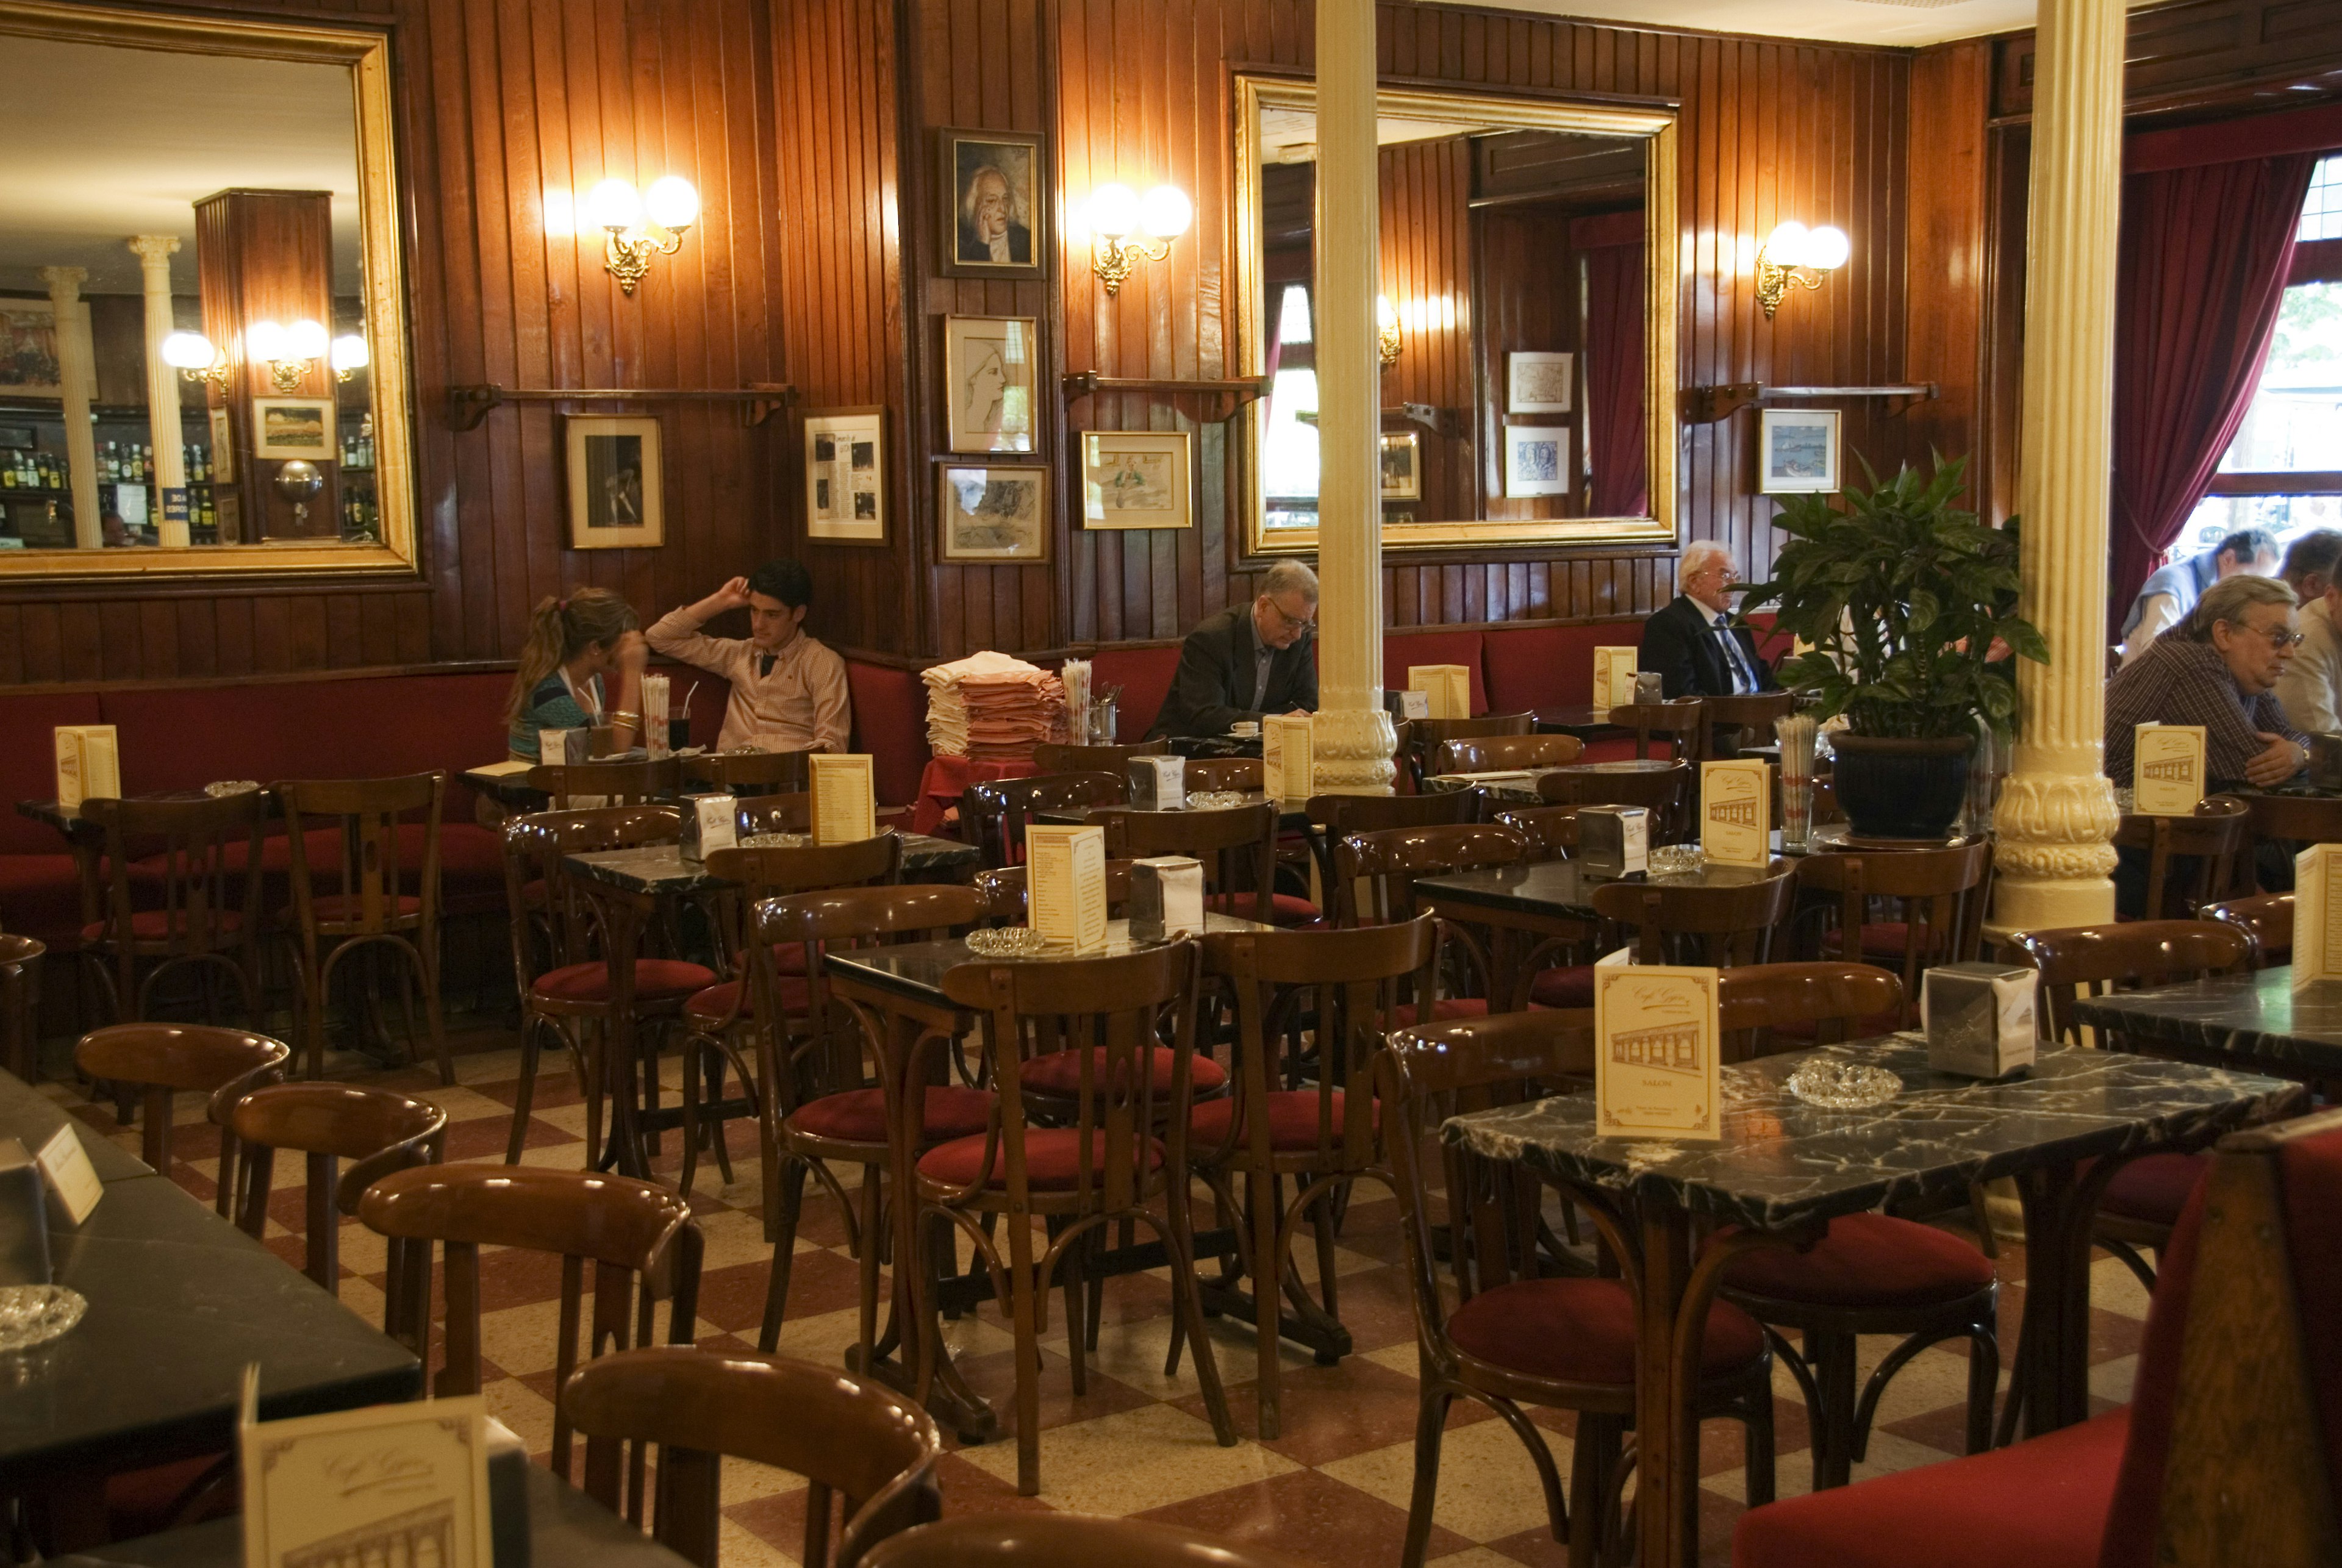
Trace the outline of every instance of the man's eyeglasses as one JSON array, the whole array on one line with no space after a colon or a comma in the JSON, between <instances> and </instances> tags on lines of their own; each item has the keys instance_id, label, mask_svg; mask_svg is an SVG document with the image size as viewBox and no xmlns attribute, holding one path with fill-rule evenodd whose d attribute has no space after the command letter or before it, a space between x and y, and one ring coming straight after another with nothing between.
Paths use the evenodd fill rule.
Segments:
<instances>
[{"instance_id":1,"label":"man's eyeglasses","mask_svg":"<svg viewBox=\"0 0 2342 1568\"><path fill-rule=\"evenodd\" d=\"M1314 624L1311 619L1294 616L1286 612L1272 598L1266 601L1269 609L1277 619L1284 629L1296 632L1306 631Z\"/></svg>"},{"instance_id":2,"label":"man's eyeglasses","mask_svg":"<svg viewBox=\"0 0 2342 1568\"><path fill-rule=\"evenodd\" d=\"M2306 640L2306 634L2292 628L2280 625L2264 628L2240 627L2267 638L2273 650L2281 651L2300 645Z\"/></svg>"}]
</instances>

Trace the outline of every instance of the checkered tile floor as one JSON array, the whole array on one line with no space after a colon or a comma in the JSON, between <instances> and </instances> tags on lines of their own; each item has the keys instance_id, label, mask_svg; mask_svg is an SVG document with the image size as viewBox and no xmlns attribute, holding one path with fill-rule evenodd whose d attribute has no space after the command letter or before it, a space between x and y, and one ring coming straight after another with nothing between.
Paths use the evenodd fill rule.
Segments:
<instances>
[{"instance_id":1,"label":"checkered tile floor","mask_svg":"<svg viewBox=\"0 0 2342 1568\"><path fill-rule=\"evenodd\" d=\"M1284 1436L1256 1441L1250 1330L1228 1321L1215 1324L1218 1363L1244 1441L1231 1450L1215 1446L1188 1357L1176 1377L1162 1375L1171 1306L1167 1279L1159 1273L1112 1280L1086 1394L1072 1394L1062 1313L1053 1311L1041 1397L1041 1496L1017 1497L1014 1436L948 1453L941 1470L949 1513L1048 1508L1151 1518L1276 1547L1329 1565L1396 1563L1412 1476L1416 1358L1395 1200L1363 1183L1349 1211L1338 1253L1341 1312L1358 1352L1333 1369L1290 1351L1284 1363ZM1563 1562L1545 1526L1536 1474L1516 1438L1485 1410L1459 1401L1446 1432L1431 1559L1456 1568ZM726 1349L753 1349L768 1273L753 1128L742 1122L729 1129L735 1180L726 1184L703 1159L692 1200L706 1242L699 1343ZM558 1265L522 1256L485 1272L488 1407L542 1454L550 1444ZM483 1028L458 1035L457 1086L443 1090L428 1070L380 1070L346 1056L340 1076L431 1099L448 1111L450 1161L500 1161L516 1091L517 1054L508 1036ZM809 1185L783 1337L783 1353L835 1367L856 1336L856 1272L836 1203ZM1859 1476L1934 1463L1959 1451L1964 1429L1965 1349L1926 1350L1889 1386ZM796 1476L742 1463L726 1472L723 1560L729 1568L797 1562L805 1493ZM2095 1265L2091 1388L2098 1409L2127 1399L2147 1302L2121 1264L2104 1258ZM1703 1537L1707 1563L1725 1563L1743 1493L1738 1427L1710 1422L1703 1433ZM584 1108L564 1068L548 1057L533 1113L525 1161L565 1169L582 1164ZM1012 1340L996 1308L946 1326L970 1382L1006 1413L1013 1400ZM356 1313L379 1322L385 1252L379 1240L352 1221L342 1227L340 1297ZM180 1109L172 1176L208 1201L217 1169L216 1139L192 1094ZM1799 1494L1810 1481L1805 1412L1787 1373L1776 1371L1779 1493ZM267 1243L297 1267L302 1255L302 1194L280 1174ZM2003 1361L2013 1352L2023 1292L2021 1251L2002 1247ZM43 1090L135 1152L137 1134L63 1082ZM1535 1412L1566 1476L1571 1419L1564 1413ZM1864 1376L1892 1344L1883 1339L1862 1343ZM680 1141L670 1134L661 1168L672 1181Z\"/></svg>"}]
</instances>

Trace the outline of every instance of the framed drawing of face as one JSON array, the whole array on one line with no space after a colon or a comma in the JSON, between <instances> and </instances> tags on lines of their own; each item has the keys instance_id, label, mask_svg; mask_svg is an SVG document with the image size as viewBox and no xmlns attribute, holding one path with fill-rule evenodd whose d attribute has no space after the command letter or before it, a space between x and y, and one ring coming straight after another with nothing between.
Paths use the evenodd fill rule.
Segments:
<instances>
[{"instance_id":1,"label":"framed drawing of face","mask_svg":"<svg viewBox=\"0 0 2342 1568\"><path fill-rule=\"evenodd\" d=\"M936 189L946 205L940 214L941 270L947 276L1037 278L1047 276L1048 196L1053 174L1043 134L944 127L938 134L942 174Z\"/></svg>"},{"instance_id":2,"label":"framed drawing of face","mask_svg":"<svg viewBox=\"0 0 2342 1568\"><path fill-rule=\"evenodd\" d=\"M251 403L254 456L271 458L303 458L317 461L333 461L336 451L335 404L331 400L285 397L254 398Z\"/></svg>"},{"instance_id":3,"label":"framed drawing of face","mask_svg":"<svg viewBox=\"0 0 2342 1568\"><path fill-rule=\"evenodd\" d=\"M1045 564L1049 558L1050 521L1047 506L1047 470L1038 466L966 466L938 464L938 512L941 528L941 558L946 561Z\"/></svg>"},{"instance_id":4,"label":"framed drawing of face","mask_svg":"<svg viewBox=\"0 0 2342 1568\"><path fill-rule=\"evenodd\" d=\"M807 538L812 541L884 545L886 537L884 453L884 406L872 405L855 408L809 411L804 415Z\"/></svg>"},{"instance_id":5,"label":"framed drawing of face","mask_svg":"<svg viewBox=\"0 0 2342 1568\"><path fill-rule=\"evenodd\" d=\"M1191 487L1191 437L1188 432L1093 432L1083 435L1084 526L1092 529L1190 528L1194 523Z\"/></svg>"},{"instance_id":6,"label":"framed drawing of face","mask_svg":"<svg viewBox=\"0 0 2342 1568\"><path fill-rule=\"evenodd\" d=\"M1508 426L1505 428L1505 494L1509 499L1567 494L1571 487L1570 434L1568 427Z\"/></svg>"},{"instance_id":7,"label":"framed drawing of face","mask_svg":"<svg viewBox=\"0 0 2342 1568\"><path fill-rule=\"evenodd\" d=\"M1034 451L1037 346L1035 318L973 316L947 316L944 322L949 451L980 453L1029 453Z\"/></svg>"},{"instance_id":8,"label":"framed drawing of face","mask_svg":"<svg viewBox=\"0 0 2342 1568\"><path fill-rule=\"evenodd\" d=\"M1838 489L1840 412L1833 410L1772 408L1759 410L1758 491L1763 494L1832 493Z\"/></svg>"},{"instance_id":9,"label":"framed drawing of face","mask_svg":"<svg viewBox=\"0 0 2342 1568\"><path fill-rule=\"evenodd\" d=\"M571 549L657 547L663 543L662 449L657 418L646 416L573 416L563 420Z\"/></svg>"},{"instance_id":10,"label":"framed drawing of face","mask_svg":"<svg viewBox=\"0 0 2342 1568\"><path fill-rule=\"evenodd\" d=\"M1385 501L1419 499L1421 495L1420 434L1415 431L1381 434L1380 440L1380 497Z\"/></svg>"}]
</instances>

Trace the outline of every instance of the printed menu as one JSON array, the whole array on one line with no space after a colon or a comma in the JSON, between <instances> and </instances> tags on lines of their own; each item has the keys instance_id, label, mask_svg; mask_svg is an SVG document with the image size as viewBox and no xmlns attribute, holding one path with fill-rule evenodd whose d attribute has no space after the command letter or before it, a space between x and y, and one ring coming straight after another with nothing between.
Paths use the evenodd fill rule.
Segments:
<instances>
[{"instance_id":1,"label":"printed menu","mask_svg":"<svg viewBox=\"0 0 2342 1568\"><path fill-rule=\"evenodd\" d=\"M1052 943L1082 953L1104 950L1107 924L1105 831L1102 827L1036 824L1026 829L1027 890L1030 924Z\"/></svg>"},{"instance_id":2,"label":"printed menu","mask_svg":"<svg viewBox=\"0 0 2342 1568\"><path fill-rule=\"evenodd\" d=\"M2342 976L2342 844L2318 844L2303 850L2296 858L2295 914L2292 955L2292 981L2297 989L2314 980Z\"/></svg>"},{"instance_id":3,"label":"printed menu","mask_svg":"<svg viewBox=\"0 0 2342 1568\"><path fill-rule=\"evenodd\" d=\"M68 814L75 812L84 798L119 798L121 794L115 727L110 724L56 727L55 731L57 794L60 808Z\"/></svg>"},{"instance_id":4,"label":"printed menu","mask_svg":"<svg viewBox=\"0 0 2342 1568\"><path fill-rule=\"evenodd\" d=\"M363 1563L430 1564L434 1568L493 1568L495 1551L487 1464L489 1442L484 1401L478 1395L389 1404L267 1422L256 1420L257 1366L248 1367L238 1427L245 1568L305 1568Z\"/></svg>"},{"instance_id":5,"label":"printed menu","mask_svg":"<svg viewBox=\"0 0 2342 1568\"><path fill-rule=\"evenodd\" d=\"M1622 949L1597 961L1595 970L1596 1088L1601 1135L1620 1138L1716 1141L1721 1138L1718 974L1716 969L1633 964L1629 949Z\"/></svg>"},{"instance_id":6,"label":"printed menu","mask_svg":"<svg viewBox=\"0 0 2342 1568\"><path fill-rule=\"evenodd\" d=\"M2191 816L2205 794L2206 727L2147 723L2136 725L2134 754L2134 811L2141 815Z\"/></svg>"},{"instance_id":7,"label":"printed menu","mask_svg":"<svg viewBox=\"0 0 2342 1568\"><path fill-rule=\"evenodd\" d=\"M862 841L876 836L872 759L868 754L816 754L809 758L811 823L815 844L824 845Z\"/></svg>"},{"instance_id":8,"label":"printed menu","mask_svg":"<svg viewBox=\"0 0 2342 1568\"><path fill-rule=\"evenodd\" d=\"M1267 798L1279 801L1305 799L1312 793L1314 777L1313 715L1267 715L1263 721L1264 791Z\"/></svg>"},{"instance_id":9,"label":"printed menu","mask_svg":"<svg viewBox=\"0 0 2342 1568\"><path fill-rule=\"evenodd\" d=\"M1468 666L1457 664L1408 666L1406 689L1426 694L1427 711L1425 716L1433 719L1456 719L1472 717L1471 711Z\"/></svg>"},{"instance_id":10,"label":"printed menu","mask_svg":"<svg viewBox=\"0 0 2342 1568\"><path fill-rule=\"evenodd\" d=\"M1610 708L1632 704L1636 700L1636 680L1638 649L1629 646L1597 646L1594 651L1593 701L1597 708Z\"/></svg>"},{"instance_id":11,"label":"printed menu","mask_svg":"<svg viewBox=\"0 0 2342 1568\"><path fill-rule=\"evenodd\" d=\"M1700 842L1705 859L1716 864L1763 867L1770 864L1771 786L1769 765L1759 759L1706 762L1702 764Z\"/></svg>"}]
</instances>

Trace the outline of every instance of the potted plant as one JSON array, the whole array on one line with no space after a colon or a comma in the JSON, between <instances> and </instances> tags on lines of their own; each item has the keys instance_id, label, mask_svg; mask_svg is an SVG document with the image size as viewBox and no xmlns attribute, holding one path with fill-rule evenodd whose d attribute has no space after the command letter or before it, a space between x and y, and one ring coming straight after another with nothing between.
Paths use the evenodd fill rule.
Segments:
<instances>
[{"instance_id":1,"label":"potted plant","mask_svg":"<svg viewBox=\"0 0 2342 1568\"><path fill-rule=\"evenodd\" d=\"M1835 793L1855 834L1868 838L1943 838L1959 814L1980 718L2004 736L2013 728L2017 700L2008 655L2047 663L2047 645L2037 628L2016 614L2019 571L2016 524L1994 530L1952 503L1962 488L1965 460L1936 457L1929 477L1907 465L1884 485L1864 464L1869 491L1847 485L1836 506L1822 494L1788 497L1775 523L1789 537L1776 554L1773 580L1749 589L1741 612L1776 605L1775 630L1792 634L1807 648L1779 671L1784 685L1817 692L1821 719L1845 714L1847 728L1833 735Z\"/></svg>"}]
</instances>

